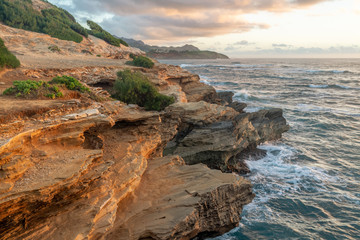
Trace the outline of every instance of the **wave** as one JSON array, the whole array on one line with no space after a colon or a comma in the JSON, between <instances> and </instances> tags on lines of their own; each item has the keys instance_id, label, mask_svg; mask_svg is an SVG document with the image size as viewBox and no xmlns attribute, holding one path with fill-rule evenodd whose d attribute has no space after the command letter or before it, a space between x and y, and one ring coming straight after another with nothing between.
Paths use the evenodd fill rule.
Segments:
<instances>
[{"instance_id":1,"label":"wave","mask_svg":"<svg viewBox=\"0 0 360 240\"><path fill-rule=\"evenodd\" d=\"M227 81L223 81L219 82L212 82L211 84L215 86L237 86L238 84L233 82Z\"/></svg>"},{"instance_id":2,"label":"wave","mask_svg":"<svg viewBox=\"0 0 360 240\"><path fill-rule=\"evenodd\" d=\"M352 72L345 70L303 70L304 72L311 73L331 73L335 74L348 73L352 73Z\"/></svg>"},{"instance_id":3,"label":"wave","mask_svg":"<svg viewBox=\"0 0 360 240\"><path fill-rule=\"evenodd\" d=\"M181 68L196 67L205 67L210 65L204 64L181 64L179 65Z\"/></svg>"},{"instance_id":4,"label":"wave","mask_svg":"<svg viewBox=\"0 0 360 240\"><path fill-rule=\"evenodd\" d=\"M249 92L245 89L240 89L242 90L236 91L235 95L234 93L234 98L237 98L243 100L248 100L251 96Z\"/></svg>"},{"instance_id":5,"label":"wave","mask_svg":"<svg viewBox=\"0 0 360 240\"><path fill-rule=\"evenodd\" d=\"M254 76L249 76L249 78L257 79L260 78L276 79L289 80L293 80L297 78L291 77L276 76L272 75L256 75Z\"/></svg>"},{"instance_id":6,"label":"wave","mask_svg":"<svg viewBox=\"0 0 360 240\"><path fill-rule=\"evenodd\" d=\"M309 84L308 86L311 88L325 88L344 89L359 90L360 88L355 88L348 86L338 84L328 85L325 84L323 85Z\"/></svg>"},{"instance_id":7,"label":"wave","mask_svg":"<svg viewBox=\"0 0 360 240\"><path fill-rule=\"evenodd\" d=\"M321 189L314 189L314 186L308 184L311 183L316 183L318 187L323 188L323 182L336 182L338 178L328 175L323 169L312 167L298 165L291 163L291 159L297 154L297 150L287 145L281 145L265 144L258 147L263 150L266 150L267 154L264 158L257 161L246 161L253 174L250 177L253 181L265 186L270 187L272 193L270 195L266 195L264 199L259 199L261 202L266 201L268 197L281 196L284 192L295 193L301 193L304 188L313 191L318 191Z\"/></svg>"},{"instance_id":8,"label":"wave","mask_svg":"<svg viewBox=\"0 0 360 240\"><path fill-rule=\"evenodd\" d=\"M266 144L259 147L267 152L265 157L256 161L246 161L251 171L249 178L254 185L254 191L256 196L252 203L244 207L243 218L241 224L247 225L258 222L265 222L267 223L275 221L279 218L267 204L273 199L282 199L286 196L292 196L296 199L304 194L304 192L312 194L327 191L326 184L330 182L337 182L339 178L330 175L322 168L294 164L291 160L294 159L298 152L293 148L284 144L280 145Z\"/></svg>"},{"instance_id":9,"label":"wave","mask_svg":"<svg viewBox=\"0 0 360 240\"><path fill-rule=\"evenodd\" d=\"M337 109L322 107L310 104L297 104L296 106L296 110L302 112L322 112L334 114L344 115L354 117L359 117L360 115L359 110L355 108L339 109Z\"/></svg>"},{"instance_id":10,"label":"wave","mask_svg":"<svg viewBox=\"0 0 360 240\"><path fill-rule=\"evenodd\" d=\"M310 84L309 87L312 88L326 88L330 86L328 85L318 85Z\"/></svg>"},{"instance_id":11,"label":"wave","mask_svg":"<svg viewBox=\"0 0 360 240\"><path fill-rule=\"evenodd\" d=\"M210 80L212 80L208 77L203 75L199 75L200 79L200 82L210 85L211 85Z\"/></svg>"}]
</instances>

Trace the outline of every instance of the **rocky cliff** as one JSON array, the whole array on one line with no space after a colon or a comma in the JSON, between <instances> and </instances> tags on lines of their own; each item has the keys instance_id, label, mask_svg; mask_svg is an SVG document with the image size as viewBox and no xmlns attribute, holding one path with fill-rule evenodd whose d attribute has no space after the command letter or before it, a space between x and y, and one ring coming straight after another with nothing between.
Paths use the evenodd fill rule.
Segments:
<instances>
[{"instance_id":1,"label":"rocky cliff","mask_svg":"<svg viewBox=\"0 0 360 240\"><path fill-rule=\"evenodd\" d=\"M166 47L154 46L146 44L143 41L126 38L119 38L125 41L131 46L139 49L147 53L148 56L157 59L228 59L229 57L223 54L211 51L204 51L192 45L187 44L183 46L177 47Z\"/></svg>"},{"instance_id":2,"label":"rocky cliff","mask_svg":"<svg viewBox=\"0 0 360 240\"><path fill-rule=\"evenodd\" d=\"M38 38L50 38L33 33L33 39L22 39L23 44L16 44L17 30L5 27L0 34L8 46L20 59L23 65L20 69L2 72L0 76L1 89L10 85L13 80L24 79L48 79L57 75L70 75L76 77L89 86L96 95L101 96L97 101L81 96L76 96L72 99L54 100L29 100L0 96L0 235L2 239L189 239L196 238L200 239L225 233L238 225L243 207L254 199L250 182L235 172L247 172L245 163L237 157L246 151L252 151L262 142L279 138L288 127L280 109L265 110L255 113L243 112L244 105L232 102L231 96L218 95L213 88L199 82L199 77L177 67L157 63L152 70L123 65L132 48L117 49L113 52L107 50L111 48L104 43L105 49L94 47L108 58L100 59L79 52L62 54L37 52L48 41L32 41ZM162 93L174 96L177 102L160 112L148 112L138 107L107 99L106 90L111 88L117 71L128 67L135 71L142 71ZM69 42L56 40L59 47L65 50Z\"/></svg>"}]
</instances>

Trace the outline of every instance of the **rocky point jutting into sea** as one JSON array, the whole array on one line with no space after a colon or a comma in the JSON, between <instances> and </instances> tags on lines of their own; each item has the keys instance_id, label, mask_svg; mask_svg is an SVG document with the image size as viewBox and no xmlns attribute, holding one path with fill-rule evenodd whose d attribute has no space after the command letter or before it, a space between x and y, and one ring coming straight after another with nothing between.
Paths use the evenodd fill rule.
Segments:
<instances>
[{"instance_id":1,"label":"rocky point jutting into sea","mask_svg":"<svg viewBox=\"0 0 360 240\"><path fill-rule=\"evenodd\" d=\"M237 173L249 172L243 160L247 155L256 150L256 146L266 141L278 139L288 128L281 109L264 110L252 113L243 112L246 105L232 101L232 93L217 93L214 88L199 81L199 76L190 73L180 67L156 63L154 68L150 69L125 65L130 53L143 54L140 50L124 46L114 47L92 36L80 43L59 40L46 35L12 28L0 24L0 35L9 49L19 58L22 66L15 70L5 70L0 73L1 91L11 86L14 80L32 79L47 80L58 75L67 75L75 77L88 86L98 98L92 99L79 95L57 100L37 100L0 96L0 235L2 239L189 239L200 239L225 233L238 225L243 207L254 199L251 182ZM175 97L176 102L160 112L147 111L135 105L129 105L110 99L106 90L112 86L116 78L116 72L126 68L144 73L163 94ZM47 47L55 43L62 52L50 52Z\"/></svg>"}]
</instances>

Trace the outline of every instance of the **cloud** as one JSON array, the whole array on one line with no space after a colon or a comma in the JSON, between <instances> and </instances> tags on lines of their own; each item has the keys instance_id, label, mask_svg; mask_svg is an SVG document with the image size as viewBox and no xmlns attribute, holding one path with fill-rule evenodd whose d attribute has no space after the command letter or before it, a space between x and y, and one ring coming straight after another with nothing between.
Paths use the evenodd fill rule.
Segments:
<instances>
[{"instance_id":1,"label":"cloud","mask_svg":"<svg viewBox=\"0 0 360 240\"><path fill-rule=\"evenodd\" d=\"M233 52L233 56L245 56L268 57L355 57L360 57L360 46L356 46L332 46L327 48L311 47L301 47L283 48L275 47L270 49L266 49L256 48L256 50L248 51L237 51Z\"/></svg>"},{"instance_id":2,"label":"cloud","mask_svg":"<svg viewBox=\"0 0 360 240\"><path fill-rule=\"evenodd\" d=\"M245 40L241 40L243 41L236 42L232 44L235 45L246 46L255 44L256 43L249 42Z\"/></svg>"},{"instance_id":3,"label":"cloud","mask_svg":"<svg viewBox=\"0 0 360 240\"><path fill-rule=\"evenodd\" d=\"M225 50L223 51L232 51L243 48L244 47L245 47L256 44L254 42L250 42L246 40L240 40L242 41L235 42L231 44L227 44L227 47L223 49Z\"/></svg>"},{"instance_id":4,"label":"cloud","mask_svg":"<svg viewBox=\"0 0 360 240\"><path fill-rule=\"evenodd\" d=\"M292 47L292 45L284 44L272 44L273 47L278 48L288 48Z\"/></svg>"},{"instance_id":5,"label":"cloud","mask_svg":"<svg viewBox=\"0 0 360 240\"><path fill-rule=\"evenodd\" d=\"M68 10L77 17L85 21L86 15L90 19L98 19L105 14L112 17L104 17L100 24L106 29L119 36L137 37L144 40L151 40L160 39L169 41L200 37L209 37L233 33L247 32L254 29L271 27L265 23L254 23L246 21L242 18L242 14L253 13L260 11L284 12L309 6L321 2L330 0L290 0L224 0L222 1L214 0L134 0L68 0L64 1L56 0L49 0L54 3Z\"/></svg>"}]
</instances>

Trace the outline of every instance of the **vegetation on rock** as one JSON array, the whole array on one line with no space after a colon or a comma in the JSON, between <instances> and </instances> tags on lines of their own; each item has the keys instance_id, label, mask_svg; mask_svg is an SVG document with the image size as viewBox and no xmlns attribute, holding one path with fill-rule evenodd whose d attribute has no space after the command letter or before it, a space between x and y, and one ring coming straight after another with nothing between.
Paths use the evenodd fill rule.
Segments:
<instances>
[{"instance_id":1,"label":"vegetation on rock","mask_svg":"<svg viewBox=\"0 0 360 240\"><path fill-rule=\"evenodd\" d=\"M24 98L37 97L44 96L49 98L54 99L58 97L63 97L63 93L60 90L58 86L47 83L48 82L40 81L27 80L25 81L15 81L13 82L13 86L7 89L2 93L5 95L14 95L17 97L26 97Z\"/></svg>"},{"instance_id":2,"label":"vegetation on rock","mask_svg":"<svg viewBox=\"0 0 360 240\"><path fill-rule=\"evenodd\" d=\"M96 23L92 21L88 20L87 23L91 30L88 30L88 33L98 38L99 38L112 45L117 46L119 47L120 45L121 44L125 46L128 46L128 44L124 41L120 39L116 38L108 32L103 29Z\"/></svg>"},{"instance_id":3,"label":"vegetation on rock","mask_svg":"<svg viewBox=\"0 0 360 240\"><path fill-rule=\"evenodd\" d=\"M82 35L86 37L88 36L87 30L77 23L74 17L67 11L50 4L51 8L45 9L38 11L33 8L31 0L2 0L0 3L0 22L12 27L47 34L53 37L63 40L68 40L80 43L83 39Z\"/></svg>"},{"instance_id":4,"label":"vegetation on rock","mask_svg":"<svg viewBox=\"0 0 360 240\"><path fill-rule=\"evenodd\" d=\"M15 68L20 66L20 63L18 59L7 49L2 39L0 37L0 69L4 67L11 68Z\"/></svg>"},{"instance_id":5,"label":"vegetation on rock","mask_svg":"<svg viewBox=\"0 0 360 240\"><path fill-rule=\"evenodd\" d=\"M52 84L61 84L65 85L67 89L79 91L83 93L85 92L89 92L90 90L82 84L76 79L72 77L63 75L65 76L59 76L52 79L49 83Z\"/></svg>"},{"instance_id":6,"label":"vegetation on rock","mask_svg":"<svg viewBox=\"0 0 360 240\"><path fill-rule=\"evenodd\" d=\"M145 76L139 72L131 72L129 69L122 71L117 72L118 78L115 82L114 87L114 92L113 97L119 100L129 104L136 104L143 107L147 110L153 110L160 111L174 102L174 98L159 93L157 90Z\"/></svg>"},{"instance_id":7,"label":"vegetation on rock","mask_svg":"<svg viewBox=\"0 0 360 240\"><path fill-rule=\"evenodd\" d=\"M3 95L15 95L16 97L33 98L43 97L42 96L53 99L60 98L64 96L60 89L68 88L66 89L82 92L82 93L91 91L87 87L83 86L77 79L67 76L63 76L61 77L56 77L52 80L50 82L29 80L21 81L14 81L13 86L7 89L3 93Z\"/></svg>"},{"instance_id":8,"label":"vegetation on rock","mask_svg":"<svg viewBox=\"0 0 360 240\"><path fill-rule=\"evenodd\" d=\"M133 61L131 63L132 65L146 68L152 68L154 66L154 62L150 59L146 57L142 56L133 56Z\"/></svg>"}]
</instances>

